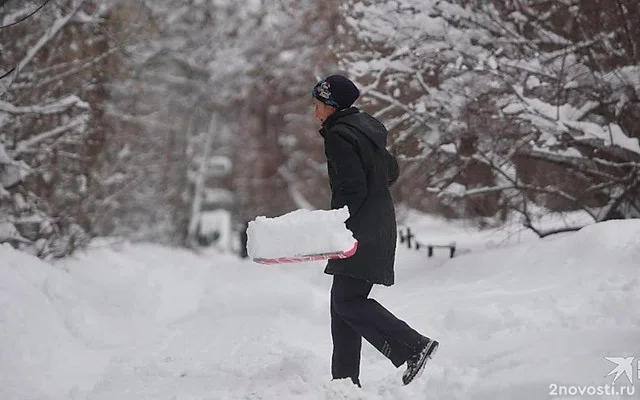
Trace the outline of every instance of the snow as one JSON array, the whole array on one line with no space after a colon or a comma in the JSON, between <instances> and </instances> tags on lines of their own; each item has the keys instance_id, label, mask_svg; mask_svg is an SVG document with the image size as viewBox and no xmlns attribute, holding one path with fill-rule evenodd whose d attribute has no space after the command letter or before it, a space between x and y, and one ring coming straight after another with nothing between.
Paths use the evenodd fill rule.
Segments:
<instances>
[{"instance_id":1,"label":"snow","mask_svg":"<svg viewBox=\"0 0 640 400\"><path fill-rule=\"evenodd\" d=\"M0 391L2 398L13 399L23 399L44 397L57 398L76 390L89 390L99 377L108 360L108 353L85 346L75 337L67 324L66 318L74 316L74 308L81 306L79 302L71 302L71 308L61 309L68 297L73 296L82 289L77 282L72 286L70 281L59 271L45 265L29 256L11 250L5 244L2 248L2 278L0 282L0 320L3 328L0 332L0 364L3 370L0 376ZM58 292L68 285L74 289L66 295Z\"/></svg>"},{"instance_id":2,"label":"snow","mask_svg":"<svg viewBox=\"0 0 640 400\"><path fill-rule=\"evenodd\" d=\"M0 170L0 186L7 188L11 187L22 181L31 173L32 169L28 166L24 160L16 161L10 164L4 164Z\"/></svg>"},{"instance_id":3,"label":"snow","mask_svg":"<svg viewBox=\"0 0 640 400\"><path fill-rule=\"evenodd\" d=\"M513 87L518 94L518 102L508 104L501 110L506 114L512 115L519 114L521 118L526 119L537 125L546 127L552 131L557 130L570 133L572 129L578 132L577 138L598 139L608 146L618 146L640 155L640 141L636 138L631 138L627 136L619 125L611 123L603 126L597 123L579 120L599 104L596 102L588 102L582 107L578 109L570 104L555 106L536 98L524 97L522 87Z\"/></svg>"},{"instance_id":4,"label":"snow","mask_svg":"<svg viewBox=\"0 0 640 400\"><path fill-rule=\"evenodd\" d=\"M453 182L446 187L442 190L440 195L464 196L467 190L465 186L459 183Z\"/></svg>"},{"instance_id":5,"label":"snow","mask_svg":"<svg viewBox=\"0 0 640 400\"><path fill-rule=\"evenodd\" d=\"M233 239L235 235L232 229L232 217L230 211L223 209L217 209L219 210L204 211L200 213L199 218L200 227L198 233L200 235L219 235L215 243L215 244L219 249L228 251L232 249Z\"/></svg>"},{"instance_id":6,"label":"snow","mask_svg":"<svg viewBox=\"0 0 640 400\"><path fill-rule=\"evenodd\" d=\"M229 190L221 188L215 188L207 187L203 189L203 200L202 200L205 205L214 204L219 204L217 205L226 204L233 204L234 198L234 194Z\"/></svg>"},{"instance_id":7,"label":"snow","mask_svg":"<svg viewBox=\"0 0 640 400\"><path fill-rule=\"evenodd\" d=\"M15 106L5 101L0 100L0 111L8 113L13 113L17 114L22 113L53 114L59 113L73 106L75 106L86 109L90 109L90 105L75 95L69 95L57 101L44 105L22 106Z\"/></svg>"},{"instance_id":8,"label":"snow","mask_svg":"<svg viewBox=\"0 0 640 400\"><path fill-rule=\"evenodd\" d=\"M590 122L580 121L564 121L565 125L583 132L589 137L599 139L609 146L616 145L629 150L638 154L640 154L640 143L638 138L629 138L622 130L618 124L609 124L605 126Z\"/></svg>"},{"instance_id":9,"label":"snow","mask_svg":"<svg viewBox=\"0 0 640 400\"><path fill-rule=\"evenodd\" d=\"M633 87L638 91L640 88L640 66L634 65L628 65L619 69L609 72L604 75L604 80L615 87L624 86L629 86Z\"/></svg>"},{"instance_id":10,"label":"snow","mask_svg":"<svg viewBox=\"0 0 640 400\"><path fill-rule=\"evenodd\" d=\"M457 154L458 149L455 143L448 143L440 146L439 145L439 150L440 150L446 153L453 154Z\"/></svg>"},{"instance_id":11,"label":"snow","mask_svg":"<svg viewBox=\"0 0 640 400\"><path fill-rule=\"evenodd\" d=\"M22 238L19 233L15 227L13 223L6 221L0 221L0 240L4 241L13 240L22 240L26 241L26 239Z\"/></svg>"},{"instance_id":12,"label":"snow","mask_svg":"<svg viewBox=\"0 0 640 400\"><path fill-rule=\"evenodd\" d=\"M3 144L1 142L0 145L0 165L5 164L11 164L15 162L9 157Z\"/></svg>"},{"instance_id":13,"label":"snow","mask_svg":"<svg viewBox=\"0 0 640 400\"><path fill-rule=\"evenodd\" d=\"M475 244L473 251L452 259L437 254L432 258L399 246L397 257L397 284L392 288L376 287L371 295L421 332L438 339L442 347L421 378L405 388L399 383L403 369L396 369L365 341L363 347L360 391L348 382L331 382L329 368L331 349L328 302L330 278L322 273L324 262L300 265L265 266L214 251L200 253L148 244L95 242L91 248L52 265L3 245L0 251L0 399L93 399L183 399L426 399L547 399L552 385L611 385L613 364L603 357L640 357L640 315L637 310L640 299L640 220L613 221L591 225L578 232L541 240L510 237L509 245L488 244L487 233L411 212L407 222L421 235L435 240L451 234ZM629 385L624 374L615 386Z\"/></svg>"},{"instance_id":14,"label":"snow","mask_svg":"<svg viewBox=\"0 0 640 400\"><path fill-rule=\"evenodd\" d=\"M346 228L345 222L349 217L349 211L346 206L337 210L313 210L299 209L281 216L272 218L261 216L249 222L247 231L248 241L247 246L248 254L253 258L261 258L272 259L284 257L294 257L303 255L342 252L349 250L354 246L355 242L352 232Z\"/></svg>"},{"instance_id":15,"label":"snow","mask_svg":"<svg viewBox=\"0 0 640 400\"><path fill-rule=\"evenodd\" d=\"M532 231L525 228L517 222L519 220L515 214L508 219L512 222L497 228L478 229L474 223L447 219L422 213L414 210L404 211L398 219L398 227L404 234L409 227L416 241L424 245L445 246L456 244L456 254L476 254L495 249L523 245L538 242L538 236ZM561 213L550 213L543 209L538 209L533 204L529 210L533 226L544 231L576 226L585 226L593 223L593 219L586 211L576 211ZM426 255L426 249L423 245L420 251L421 256ZM448 251L436 254L447 255ZM407 244L399 244L401 249Z\"/></svg>"},{"instance_id":16,"label":"snow","mask_svg":"<svg viewBox=\"0 0 640 400\"><path fill-rule=\"evenodd\" d=\"M538 77L534 75L529 75L526 80L525 85L528 89L533 89L541 86L542 84Z\"/></svg>"},{"instance_id":17,"label":"snow","mask_svg":"<svg viewBox=\"0 0 640 400\"><path fill-rule=\"evenodd\" d=\"M41 143L61 135L67 131L84 127L89 120L90 119L88 115L80 115L72 119L65 124L44 132L36 134L28 139L22 140L16 144L13 154L14 157L26 152Z\"/></svg>"},{"instance_id":18,"label":"snow","mask_svg":"<svg viewBox=\"0 0 640 400\"><path fill-rule=\"evenodd\" d=\"M557 155L558 155L570 158L581 158L583 157L582 153L578 150L574 148L570 147L565 149L556 149L550 150L551 146L555 145L557 141L554 137L550 137L543 142L546 147L539 147L536 143L532 143L531 150L535 151ZM544 133L542 137L545 137Z\"/></svg>"},{"instance_id":19,"label":"snow","mask_svg":"<svg viewBox=\"0 0 640 400\"><path fill-rule=\"evenodd\" d=\"M80 1L67 8L68 12L65 16L59 17L53 22L51 26L38 40L34 45L29 48L24 57L18 64L16 67L16 71L13 76L14 77L24 69L34 58L39 51L63 28L74 16L82 5L84 1Z\"/></svg>"}]
</instances>

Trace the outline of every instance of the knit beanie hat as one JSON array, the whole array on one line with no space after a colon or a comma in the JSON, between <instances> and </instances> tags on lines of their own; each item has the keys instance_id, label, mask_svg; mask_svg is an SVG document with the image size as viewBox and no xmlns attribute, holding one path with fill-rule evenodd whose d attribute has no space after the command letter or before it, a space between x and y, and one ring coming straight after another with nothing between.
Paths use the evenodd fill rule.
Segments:
<instances>
[{"instance_id":1,"label":"knit beanie hat","mask_svg":"<svg viewBox=\"0 0 640 400\"><path fill-rule=\"evenodd\" d=\"M352 81L341 75L331 75L316 84L313 89L312 96L325 104L335 107L339 110L345 109L351 107L352 105L360 95L360 91Z\"/></svg>"}]
</instances>

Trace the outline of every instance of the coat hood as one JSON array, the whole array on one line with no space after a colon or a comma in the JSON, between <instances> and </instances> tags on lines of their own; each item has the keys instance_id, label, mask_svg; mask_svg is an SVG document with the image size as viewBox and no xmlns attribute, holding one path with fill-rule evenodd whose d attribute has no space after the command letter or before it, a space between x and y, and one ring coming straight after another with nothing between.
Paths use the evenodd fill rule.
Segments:
<instances>
[{"instance_id":1,"label":"coat hood","mask_svg":"<svg viewBox=\"0 0 640 400\"><path fill-rule=\"evenodd\" d=\"M381 149L385 149L387 140L387 131L384 125L368 113L360 112L357 108L353 107L350 109L339 111L329 118L323 128L329 130L334 126L342 124L352 127L366 136L372 141L375 146Z\"/></svg>"},{"instance_id":2,"label":"coat hood","mask_svg":"<svg viewBox=\"0 0 640 400\"><path fill-rule=\"evenodd\" d=\"M381 149L385 149L387 141L387 131L382 123L370 115L362 112L359 113L348 115L336 121L336 124L346 124L356 129L369 138L373 142L375 146Z\"/></svg>"}]
</instances>

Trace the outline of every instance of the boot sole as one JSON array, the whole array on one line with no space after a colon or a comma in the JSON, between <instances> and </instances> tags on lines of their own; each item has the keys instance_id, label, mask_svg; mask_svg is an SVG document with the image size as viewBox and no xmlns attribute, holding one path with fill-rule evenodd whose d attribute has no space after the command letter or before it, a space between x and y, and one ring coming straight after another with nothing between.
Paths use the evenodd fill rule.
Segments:
<instances>
[{"instance_id":1,"label":"boot sole","mask_svg":"<svg viewBox=\"0 0 640 400\"><path fill-rule=\"evenodd\" d=\"M439 342L432 340L428 345L427 349L425 349L425 355L420 362L417 370L413 376L407 378L407 380L403 379L403 383L405 386L412 382L416 378L421 376L428 361L428 360L433 358L439 347Z\"/></svg>"}]
</instances>

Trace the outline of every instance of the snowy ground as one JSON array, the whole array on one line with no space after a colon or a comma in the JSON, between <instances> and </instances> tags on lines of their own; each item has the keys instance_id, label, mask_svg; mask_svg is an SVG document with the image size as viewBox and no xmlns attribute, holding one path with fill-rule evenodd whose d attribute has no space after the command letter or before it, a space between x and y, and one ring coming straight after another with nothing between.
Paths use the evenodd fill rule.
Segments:
<instances>
[{"instance_id":1,"label":"snowy ground","mask_svg":"<svg viewBox=\"0 0 640 400\"><path fill-rule=\"evenodd\" d=\"M603 356L640 356L640 220L595 224L580 232L542 241L528 239L505 247L481 246L486 237L428 221L417 232L434 240L454 237L477 250L450 260L442 252L430 259L423 253L401 249L398 254L396 286L374 289L373 296L420 331L441 341L441 348L420 379L405 388L400 384L401 373L366 343L363 348L362 389L329 380L330 343L328 309L330 278L322 273L323 263L279 266L265 266L214 253L200 255L153 245L124 245L116 248L98 247L52 266L5 246L0 248L0 399L190 400L195 399L547 399L552 389L597 390L594 386L611 384L614 376L606 376L615 366ZM570 398L640 398L638 360L633 361L635 396L574 396ZM627 376L621 375L615 387L628 386Z\"/></svg>"}]
</instances>

